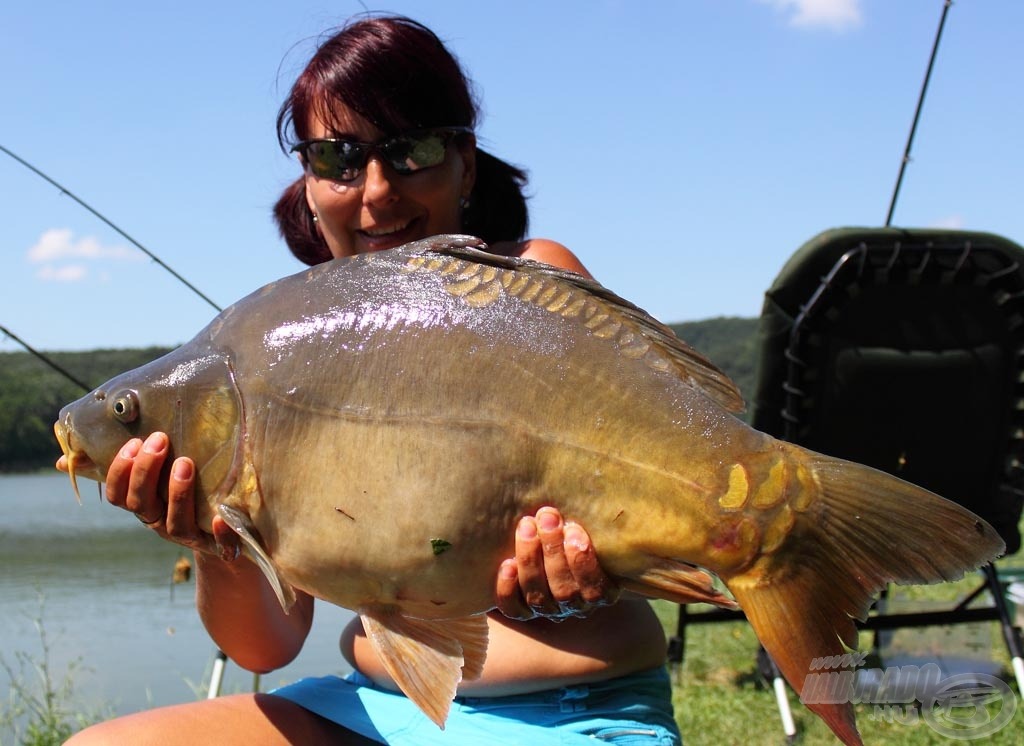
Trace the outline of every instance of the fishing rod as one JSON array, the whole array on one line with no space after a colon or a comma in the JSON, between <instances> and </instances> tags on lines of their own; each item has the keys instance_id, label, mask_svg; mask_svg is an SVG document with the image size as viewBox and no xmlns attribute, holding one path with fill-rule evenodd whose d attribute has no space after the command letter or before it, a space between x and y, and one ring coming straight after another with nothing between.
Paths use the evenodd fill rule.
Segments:
<instances>
[{"instance_id":1,"label":"fishing rod","mask_svg":"<svg viewBox=\"0 0 1024 746\"><path fill-rule=\"evenodd\" d=\"M945 0L939 24L932 48L931 54L917 104L910 131L903 155L885 223L885 227L890 227L905 170L910 158L912 144L922 109L925 96L930 79L947 16L952 0Z\"/></svg>"},{"instance_id":2,"label":"fishing rod","mask_svg":"<svg viewBox=\"0 0 1024 746\"><path fill-rule=\"evenodd\" d=\"M223 309L152 252L102 214L65 187L37 168L2 145L0 146L1 151L51 184L101 220L148 256L155 262L219 312Z\"/></svg>"},{"instance_id":3,"label":"fishing rod","mask_svg":"<svg viewBox=\"0 0 1024 746\"><path fill-rule=\"evenodd\" d=\"M211 306L218 312L223 309L152 252L101 213L85 202L75 194L42 171L0 144L0 150L54 186L101 220L134 245ZM17 343L45 364L88 393L92 388L84 383L42 352L37 350L4 326L0 324L0 332ZM224 670L228 657L219 647L215 649L214 667L212 671L208 697L213 698L220 694ZM256 673L253 680L253 691L259 691L260 674Z\"/></svg>"},{"instance_id":4,"label":"fishing rod","mask_svg":"<svg viewBox=\"0 0 1024 746\"><path fill-rule=\"evenodd\" d=\"M57 372L69 380L77 385L86 392L92 391L92 387L88 386L46 355L35 349L4 326L0 325L0 332L20 345L27 351Z\"/></svg>"}]
</instances>

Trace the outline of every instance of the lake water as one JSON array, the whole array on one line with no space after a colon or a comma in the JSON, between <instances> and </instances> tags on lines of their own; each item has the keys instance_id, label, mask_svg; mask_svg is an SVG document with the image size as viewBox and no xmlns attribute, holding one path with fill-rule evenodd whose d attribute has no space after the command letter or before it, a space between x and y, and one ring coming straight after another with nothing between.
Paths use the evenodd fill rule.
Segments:
<instances>
[{"instance_id":1,"label":"lake water","mask_svg":"<svg viewBox=\"0 0 1024 746\"><path fill-rule=\"evenodd\" d=\"M55 474L0 476L0 656L17 672L20 653L40 661L43 652L37 624L40 619L48 641L51 672L59 681L70 664L74 664L74 700L84 710L103 705L121 714L158 705L196 700L198 688L208 682L215 650L194 609L194 583L171 585L175 560L191 554L143 529L133 516L102 501L94 482L81 480L83 503L78 506L66 474ZM261 677L262 691L304 676L348 672L338 650L338 635L353 613L327 604L318 604L313 630L300 656L290 666ZM253 676L229 662L225 672L222 692L252 691ZM8 673L0 667L0 683L7 692ZM26 671L26 683L33 683L31 671Z\"/></svg>"}]
</instances>

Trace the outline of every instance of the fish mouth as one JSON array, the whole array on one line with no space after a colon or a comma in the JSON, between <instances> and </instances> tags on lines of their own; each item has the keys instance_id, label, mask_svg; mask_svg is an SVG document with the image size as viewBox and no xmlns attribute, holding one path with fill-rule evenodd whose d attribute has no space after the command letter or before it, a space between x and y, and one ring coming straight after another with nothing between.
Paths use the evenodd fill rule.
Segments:
<instances>
[{"instance_id":1,"label":"fish mouth","mask_svg":"<svg viewBox=\"0 0 1024 746\"><path fill-rule=\"evenodd\" d=\"M99 468L88 455L85 451L75 447L73 440L74 434L69 417L66 422L57 421L54 425L54 432L63 453L63 466L58 460L58 469L67 470L77 501L81 504L81 499L77 476L81 476L99 481L103 478Z\"/></svg>"}]
</instances>

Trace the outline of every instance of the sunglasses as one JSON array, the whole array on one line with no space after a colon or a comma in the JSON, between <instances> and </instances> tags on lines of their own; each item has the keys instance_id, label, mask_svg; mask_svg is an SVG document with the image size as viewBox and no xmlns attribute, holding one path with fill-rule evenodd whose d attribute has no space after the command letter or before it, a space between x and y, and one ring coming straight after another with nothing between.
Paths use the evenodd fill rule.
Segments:
<instances>
[{"instance_id":1,"label":"sunglasses","mask_svg":"<svg viewBox=\"0 0 1024 746\"><path fill-rule=\"evenodd\" d=\"M398 173L405 175L436 166L444 162L448 145L456 135L473 133L469 127L445 127L410 131L372 143L340 138L311 139L300 142L291 148L291 152L298 152L304 162L315 176L341 182L352 181L359 176L373 153L377 153L381 159Z\"/></svg>"}]
</instances>

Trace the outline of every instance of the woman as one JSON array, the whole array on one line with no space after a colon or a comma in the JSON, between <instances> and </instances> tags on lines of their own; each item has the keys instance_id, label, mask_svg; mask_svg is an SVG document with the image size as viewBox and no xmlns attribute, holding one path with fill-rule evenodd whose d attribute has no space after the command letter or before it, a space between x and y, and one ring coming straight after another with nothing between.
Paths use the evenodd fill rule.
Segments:
<instances>
[{"instance_id":1,"label":"woman","mask_svg":"<svg viewBox=\"0 0 1024 746\"><path fill-rule=\"evenodd\" d=\"M516 527L516 556L503 562L496 583L497 612L489 614L489 649L482 677L462 684L443 732L396 691L355 619L341 635L342 654L357 672L346 681L335 677L301 681L268 694L238 695L148 711L94 726L72 739L73 743L458 743L593 743L592 736L610 743L678 743L664 665L666 640L647 601L618 595L599 567L584 529L564 522L556 509L543 508ZM487 240L493 252L539 260L584 274L587 270L567 248L551 240L523 240L527 219L522 172L477 148L473 131L478 113L460 66L431 31L405 18L366 18L343 29L320 47L292 89L277 119L280 144L297 153L305 173L282 194L274 213L292 253L308 264L389 248L439 233L473 233ZM287 616L256 566L238 556L238 540L218 517L211 536L196 529L192 490L194 464L186 456L174 460L166 488L159 481L169 442L163 433L127 443L107 474L107 500L131 512L163 537L195 549L198 611L215 642L238 664L253 671L269 671L289 663L301 649L312 623L313 599L303 593Z\"/></svg>"}]
</instances>

